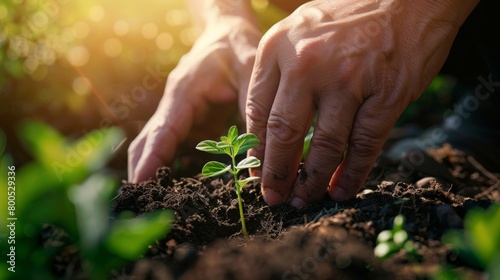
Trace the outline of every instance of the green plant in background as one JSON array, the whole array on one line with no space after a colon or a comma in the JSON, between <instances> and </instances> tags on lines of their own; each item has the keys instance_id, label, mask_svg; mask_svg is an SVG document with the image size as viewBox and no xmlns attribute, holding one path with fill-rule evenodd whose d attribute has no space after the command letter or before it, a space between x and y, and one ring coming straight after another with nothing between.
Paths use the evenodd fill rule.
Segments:
<instances>
[{"instance_id":1,"label":"green plant in background","mask_svg":"<svg viewBox=\"0 0 500 280\"><path fill-rule=\"evenodd\" d=\"M485 271L488 275L487 279L500 279L500 204L493 204L487 209L473 209L468 212L464 220L464 230L450 230L443 235L443 243L447 244L453 248L458 254L462 258L470 265L478 269Z\"/></svg>"},{"instance_id":2,"label":"green plant in background","mask_svg":"<svg viewBox=\"0 0 500 280\"><path fill-rule=\"evenodd\" d=\"M102 172L113 151L113 147L121 141L123 134L118 128L104 128L92 131L76 141L69 142L55 130L45 124L37 122L26 122L19 128L19 135L26 147L34 157L34 161L19 167L15 166L5 147L6 138L0 132L0 182L7 182L7 171L9 166L15 167L16 199L14 215L16 219L15 254L15 274L7 270L9 264L4 261L0 262L0 279L55 279L52 269L55 256L69 246L40 244L40 237L46 225L51 225L63 229L71 246L77 248L82 258L83 272L91 279L108 279L112 269L121 267L127 261L137 260L147 249L147 245L162 237L168 229L172 216L170 212L151 213L135 218L112 220L109 216L111 199L117 188L117 179ZM0 245L1 256L6 256L11 250L10 245L3 241ZM6 213L7 207L1 207L0 218L3 222L12 214ZM0 192L1 205L7 205L7 191ZM0 231L1 240L5 240L9 232Z\"/></svg>"},{"instance_id":3,"label":"green plant in background","mask_svg":"<svg viewBox=\"0 0 500 280\"><path fill-rule=\"evenodd\" d=\"M411 259L418 262L420 256L418 254L413 243L409 238L408 233L404 229L405 222L405 218L402 214L395 216L392 229L388 230L381 231L377 237L377 244L374 250L374 254L378 259L384 260L403 249Z\"/></svg>"},{"instance_id":4,"label":"green plant in background","mask_svg":"<svg viewBox=\"0 0 500 280\"><path fill-rule=\"evenodd\" d=\"M259 179L259 177L251 177L240 179L238 177L238 173L244 169L259 167L260 165L260 160L252 156L247 157L236 164L236 156L241 154L258 145L259 141L255 134L247 133L238 136L238 130L236 126L231 126L228 132L227 136L221 136L219 142L211 140L205 140L199 143L196 147L198 150L213 154L225 154L231 157L231 164L228 165L217 161L210 161L206 163L202 169L202 175L206 177L211 177L221 175L227 172L231 173L233 175L238 202L240 216L243 232L245 236L248 236L243 211L241 192L243 186L249 182Z\"/></svg>"}]
</instances>

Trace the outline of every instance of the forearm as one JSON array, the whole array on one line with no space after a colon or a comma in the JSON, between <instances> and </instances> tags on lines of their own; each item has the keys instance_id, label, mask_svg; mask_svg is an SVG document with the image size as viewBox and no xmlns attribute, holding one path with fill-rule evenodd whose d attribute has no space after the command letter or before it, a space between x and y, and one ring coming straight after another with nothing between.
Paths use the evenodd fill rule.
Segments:
<instances>
[{"instance_id":1,"label":"forearm","mask_svg":"<svg viewBox=\"0 0 500 280\"><path fill-rule=\"evenodd\" d=\"M205 28L207 24L215 21L222 16L234 16L242 18L248 21L252 24L257 25L257 21L251 5L251 0L185 0L187 6L194 24L201 28Z\"/></svg>"}]
</instances>

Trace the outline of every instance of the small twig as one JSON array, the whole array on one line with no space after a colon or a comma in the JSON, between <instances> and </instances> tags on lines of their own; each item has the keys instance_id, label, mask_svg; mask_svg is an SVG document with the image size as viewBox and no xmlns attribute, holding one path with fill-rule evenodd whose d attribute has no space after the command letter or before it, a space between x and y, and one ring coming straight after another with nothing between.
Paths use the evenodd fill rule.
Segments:
<instances>
[{"instance_id":1,"label":"small twig","mask_svg":"<svg viewBox=\"0 0 500 280\"><path fill-rule=\"evenodd\" d=\"M494 189L498 187L499 185L500 187L500 181L497 181L496 183L489 187L485 190L478 194L474 196L474 199L477 199L485 196L489 193Z\"/></svg>"},{"instance_id":2,"label":"small twig","mask_svg":"<svg viewBox=\"0 0 500 280\"><path fill-rule=\"evenodd\" d=\"M497 183L498 181L499 183L500 179L481 165L475 158L471 156L467 156L468 161L479 171L485 176L490 179Z\"/></svg>"}]
</instances>

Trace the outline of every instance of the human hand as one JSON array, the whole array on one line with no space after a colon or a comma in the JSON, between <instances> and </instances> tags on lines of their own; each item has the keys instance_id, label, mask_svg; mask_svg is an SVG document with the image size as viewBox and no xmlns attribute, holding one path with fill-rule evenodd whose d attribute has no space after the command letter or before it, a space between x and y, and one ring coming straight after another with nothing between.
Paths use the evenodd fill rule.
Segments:
<instances>
[{"instance_id":1,"label":"human hand","mask_svg":"<svg viewBox=\"0 0 500 280\"><path fill-rule=\"evenodd\" d=\"M189 53L182 57L175 69L169 74L164 94L156 111L136 138L128 148L128 171L129 181L134 182L146 180L154 175L157 168L172 161L179 146L185 141L193 145L203 139L211 139L218 135L227 128L228 123L234 123L234 116L238 110L238 93L242 93L239 104L243 108L258 42L261 36L259 29L253 24L246 20L235 16L223 16L208 24L204 32L198 39Z\"/></svg>"},{"instance_id":2,"label":"human hand","mask_svg":"<svg viewBox=\"0 0 500 280\"><path fill-rule=\"evenodd\" d=\"M302 207L323 197L328 188L329 195L336 200L344 200L355 196L371 169L387 136L399 116L410 102L418 98L438 72L445 60L458 29L478 1L461 2L458 6L451 1L402 1L388 0L382 1L319 0L309 2L301 7L266 33L260 43L250 84L247 105L247 131L257 135L262 144L249 152L263 162L261 169L252 171L253 175L261 177L264 200L270 204L277 204L288 200L294 207ZM318 117L309 151L300 174L296 173L299 166L304 138L316 113Z\"/></svg>"}]
</instances>

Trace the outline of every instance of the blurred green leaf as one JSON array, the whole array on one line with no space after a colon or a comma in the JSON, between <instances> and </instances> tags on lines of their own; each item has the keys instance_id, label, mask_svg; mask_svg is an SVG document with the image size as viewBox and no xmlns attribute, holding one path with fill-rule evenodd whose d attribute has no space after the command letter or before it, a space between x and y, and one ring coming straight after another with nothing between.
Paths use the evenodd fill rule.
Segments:
<instances>
[{"instance_id":1,"label":"blurred green leaf","mask_svg":"<svg viewBox=\"0 0 500 280\"><path fill-rule=\"evenodd\" d=\"M393 232L395 233L399 231L404 231L405 219L405 217L403 215L399 214L394 218L393 225Z\"/></svg>"},{"instance_id":2,"label":"blurred green leaf","mask_svg":"<svg viewBox=\"0 0 500 280\"><path fill-rule=\"evenodd\" d=\"M392 240L393 236L393 231L391 230L384 230L380 232L377 237L377 243L387 242L391 240Z\"/></svg>"},{"instance_id":3,"label":"blurred green leaf","mask_svg":"<svg viewBox=\"0 0 500 280\"><path fill-rule=\"evenodd\" d=\"M400 250L400 248L393 243L391 242L384 242L377 244L375 248L374 249L374 256L382 260L386 259L394 253Z\"/></svg>"},{"instance_id":4,"label":"blurred green leaf","mask_svg":"<svg viewBox=\"0 0 500 280\"><path fill-rule=\"evenodd\" d=\"M84 252L88 251L90 255L96 250L99 243L105 234L108 228L108 210L109 200L116 186L116 181L101 174L95 174L90 177L81 185L72 187L68 192L68 196L75 206L81 245Z\"/></svg>"},{"instance_id":5,"label":"blurred green leaf","mask_svg":"<svg viewBox=\"0 0 500 280\"><path fill-rule=\"evenodd\" d=\"M163 211L161 212L149 213L135 219L121 220L114 223L106 239L106 245L109 250L117 255L129 260L135 260L141 256L147 249L148 244L149 245L159 238L163 237L170 228L170 225L173 220L173 215L171 211Z\"/></svg>"},{"instance_id":6,"label":"blurred green leaf","mask_svg":"<svg viewBox=\"0 0 500 280\"><path fill-rule=\"evenodd\" d=\"M463 231L455 230L449 230L443 234L442 241L446 244L450 245L457 253L460 256L470 265L477 268L481 268L481 263L474 252L471 246L469 241L466 237Z\"/></svg>"},{"instance_id":7,"label":"blurred green leaf","mask_svg":"<svg viewBox=\"0 0 500 280\"><path fill-rule=\"evenodd\" d=\"M399 246L403 246L404 244L408 239L408 233L404 230L398 230L400 231L396 231L393 236L393 240L394 244L398 245Z\"/></svg>"},{"instance_id":8,"label":"blurred green leaf","mask_svg":"<svg viewBox=\"0 0 500 280\"><path fill-rule=\"evenodd\" d=\"M20 138L27 150L34 156L36 161L46 166L50 166L55 161L64 161L65 157L67 157L67 143L63 136L55 129L42 122L34 121L25 121L20 126L18 132Z\"/></svg>"},{"instance_id":9,"label":"blurred green leaf","mask_svg":"<svg viewBox=\"0 0 500 280\"><path fill-rule=\"evenodd\" d=\"M481 262L483 268L486 268L500 251L500 204L494 204L486 210L482 209L472 209L467 215L464 221L464 228L470 237L469 239L473 250L478 258Z\"/></svg>"},{"instance_id":10,"label":"blurred green leaf","mask_svg":"<svg viewBox=\"0 0 500 280\"><path fill-rule=\"evenodd\" d=\"M113 147L119 143L123 137L122 131L116 128L102 129L90 132L81 139L70 144L54 129L41 122L26 122L21 125L19 132L20 137L29 151L33 153L36 161L26 165L17 174L18 184L26 187L19 189L18 202L19 212L28 211L42 193L58 190L67 191L70 186L81 183L90 174L103 168L113 153Z\"/></svg>"},{"instance_id":11,"label":"blurred green leaf","mask_svg":"<svg viewBox=\"0 0 500 280\"><path fill-rule=\"evenodd\" d=\"M77 156L79 156L78 160L83 162L89 173L97 171L103 168L111 157L115 149L124 138L124 133L119 129L115 127L105 128L93 130L71 145L71 150L76 152Z\"/></svg>"}]
</instances>

